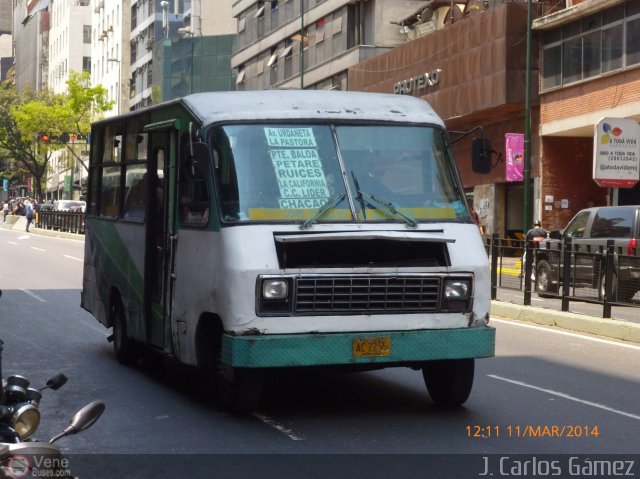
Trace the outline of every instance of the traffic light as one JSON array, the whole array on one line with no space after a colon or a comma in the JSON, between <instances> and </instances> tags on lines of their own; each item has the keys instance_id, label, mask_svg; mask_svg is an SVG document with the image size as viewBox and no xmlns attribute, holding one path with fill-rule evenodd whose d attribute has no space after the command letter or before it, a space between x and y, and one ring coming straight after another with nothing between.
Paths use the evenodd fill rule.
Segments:
<instances>
[{"instance_id":1,"label":"traffic light","mask_svg":"<svg viewBox=\"0 0 640 479\"><path fill-rule=\"evenodd\" d=\"M63 143L67 143L70 139L70 134L65 132L60 135L60 141Z\"/></svg>"},{"instance_id":2,"label":"traffic light","mask_svg":"<svg viewBox=\"0 0 640 479\"><path fill-rule=\"evenodd\" d=\"M47 133L43 132L39 132L38 135L38 139L43 142L47 143L50 142L50 135Z\"/></svg>"}]
</instances>

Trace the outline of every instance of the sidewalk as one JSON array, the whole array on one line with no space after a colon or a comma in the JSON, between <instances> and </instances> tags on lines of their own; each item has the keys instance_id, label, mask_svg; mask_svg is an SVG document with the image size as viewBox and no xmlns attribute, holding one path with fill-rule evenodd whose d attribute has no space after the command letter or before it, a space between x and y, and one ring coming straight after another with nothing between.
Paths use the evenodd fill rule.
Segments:
<instances>
[{"instance_id":1,"label":"sidewalk","mask_svg":"<svg viewBox=\"0 0 640 479\"><path fill-rule=\"evenodd\" d=\"M577 313L556 311L540 307L519 305L507 302L497 301L492 301L491 310L491 316L502 319L508 319L534 323L579 332L636 343L640 343L640 324L620 320L596 317Z\"/></svg>"},{"instance_id":2,"label":"sidewalk","mask_svg":"<svg viewBox=\"0 0 640 479\"><path fill-rule=\"evenodd\" d=\"M32 222L29 232L29 234L34 234L44 236L72 239L84 241L84 235L53 230L39 228ZM8 215L5 222L0 222L0 226L3 228L26 233L26 218L23 216Z\"/></svg>"}]
</instances>

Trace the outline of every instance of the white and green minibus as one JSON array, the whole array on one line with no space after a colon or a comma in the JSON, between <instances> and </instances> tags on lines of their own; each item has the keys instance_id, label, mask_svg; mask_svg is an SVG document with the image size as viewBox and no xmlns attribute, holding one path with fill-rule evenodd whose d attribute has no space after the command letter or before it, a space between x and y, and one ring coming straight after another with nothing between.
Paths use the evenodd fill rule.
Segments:
<instances>
[{"instance_id":1,"label":"white and green minibus","mask_svg":"<svg viewBox=\"0 0 640 479\"><path fill-rule=\"evenodd\" d=\"M473 386L474 359L494 356L495 330L489 326L490 280L488 260L477 225L472 220L451 152L451 142L443 122L425 101L409 96L337 91L268 90L262 91L200 93L97 122L92 125L82 306L107 328L113 328L114 355L123 363L135 362L141 351L152 351L195 367L215 386L223 403L232 410L247 411L257 407L265 379L277 368L328 367L355 371L399 366L421 370L431 399L438 404L457 405L466 401ZM473 163L485 161L485 148L473 148L480 156Z\"/></svg>"}]
</instances>

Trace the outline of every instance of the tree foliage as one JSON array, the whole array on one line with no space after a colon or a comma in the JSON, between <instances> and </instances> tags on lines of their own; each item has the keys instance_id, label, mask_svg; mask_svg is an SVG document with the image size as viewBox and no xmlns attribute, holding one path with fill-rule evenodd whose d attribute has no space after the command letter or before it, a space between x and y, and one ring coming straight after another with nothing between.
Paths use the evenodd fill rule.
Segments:
<instances>
[{"instance_id":1,"label":"tree foliage","mask_svg":"<svg viewBox=\"0 0 640 479\"><path fill-rule=\"evenodd\" d=\"M107 99L107 90L101 85L91 86L89 73L71 71L66 92L58 94L50 90L34 91L28 88L18 92L6 85L0 90L0 156L11 158L13 166L13 174L27 173L36 179L36 195L41 196L42 181L45 177L53 151L66 149L86 168L75 143L64 143L58 140L64 133L80 135L86 138L90 132L91 122L101 117L103 113L113 108L114 102ZM39 141L41 132L47 133L51 140L47 142Z\"/></svg>"}]
</instances>

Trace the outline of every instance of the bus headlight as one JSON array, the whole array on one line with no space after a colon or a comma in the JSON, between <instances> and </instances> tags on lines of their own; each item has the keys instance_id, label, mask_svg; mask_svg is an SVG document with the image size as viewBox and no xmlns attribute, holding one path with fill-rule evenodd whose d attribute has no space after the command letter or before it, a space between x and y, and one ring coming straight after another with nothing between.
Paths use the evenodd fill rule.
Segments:
<instances>
[{"instance_id":1,"label":"bus headlight","mask_svg":"<svg viewBox=\"0 0 640 479\"><path fill-rule=\"evenodd\" d=\"M447 280L445 283L445 298L450 299L467 299L469 294L469 284L467 281L455 280Z\"/></svg>"},{"instance_id":2,"label":"bus headlight","mask_svg":"<svg viewBox=\"0 0 640 479\"><path fill-rule=\"evenodd\" d=\"M470 307L470 301L471 285L469 280L465 279L449 279L444 281L444 309L451 311L468 311Z\"/></svg>"},{"instance_id":3,"label":"bus headlight","mask_svg":"<svg viewBox=\"0 0 640 479\"><path fill-rule=\"evenodd\" d=\"M291 313L292 298L293 290L291 284L293 278L283 277L275 277L258 277L256 288L256 311L259 316L281 315Z\"/></svg>"},{"instance_id":4,"label":"bus headlight","mask_svg":"<svg viewBox=\"0 0 640 479\"><path fill-rule=\"evenodd\" d=\"M279 279L267 279L263 281L262 292L263 299L269 300L278 299L283 299L287 298L288 294L288 284L285 280Z\"/></svg>"},{"instance_id":5,"label":"bus headlight","mask_svg":"<svg viewBox=\"0 0 640 479\"><path fill-rule=\"evenodd\" d=\"M12 418L12 427L18 435L21 441L24 441L33 435L39 425L40 419L40 414L37 407L29 403L23 403L18 406Z\"/></svg>"}]
</instances>

